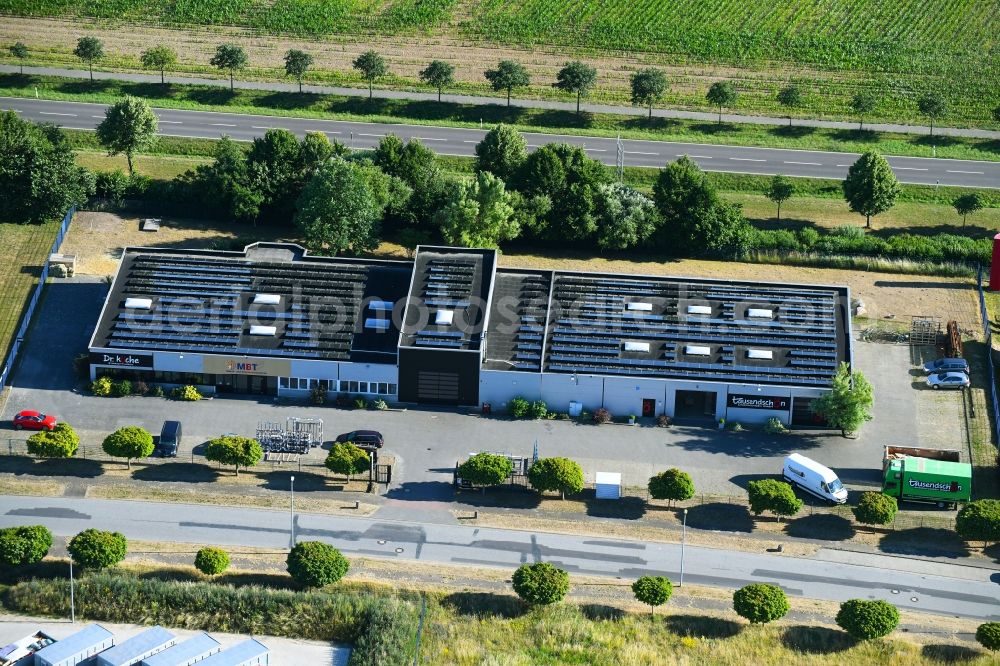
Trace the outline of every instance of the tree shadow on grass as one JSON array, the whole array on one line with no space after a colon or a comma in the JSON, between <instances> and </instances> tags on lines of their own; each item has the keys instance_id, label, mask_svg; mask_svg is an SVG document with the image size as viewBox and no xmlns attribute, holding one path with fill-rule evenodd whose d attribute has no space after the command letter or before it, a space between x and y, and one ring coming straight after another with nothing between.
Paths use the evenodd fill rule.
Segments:
<instances>
[{"instance_id":1,"label":"tree shadow on grass","mask_svg":"<svg viewBox=\"0 0 1000 666\"><path fill-rule=\"evenodd\" d=\"M236 572L232 573L223 573L211 580L221 584L231 585L235 587L243 587L256 586L280 590L296 590L301 588L288 574L271 573Z\"/></svg>"},{"instance_id":2,"label":"tree shadow on grass","mask_svg":"<svg viewBox=\"0 0 1000 666\"><path fill-rule=\"evenodd\" d=\"M786 627L781 636L781 642L787 648L793 651L808 654L829 654L846 651L855 645L856 641L843 631L823 627L800 625Z\"/></svg>"},{"instance_id":3,"label":"tree shadow on grass","mask_svg":"<svg viewBox=\"0 0 1000 666\"><path fill-rule=\"evenodd\" d=\"M205 579L197 572L187 569L156 569L139 573L138 578L146 580L154 580L166 582L204 582Z\"/></svg>"},{"instance_id":4,"label":"tree shadow on grass","mask_svg":"<svg viewBox=\"0 0 1000 666\"><path fill-rule=\"evenodd\" d=\"M624 519L629 520L637 520L645 515L647 507L645 500L635 497L623 497L617 500L590 498L585 501L587 515L592 517Z\"/></svg>"},{"instance_id":5,"label":"tree shadow on grass","mask_svg":"<svg viewBox=\"0 0 1000 666\"><path fill-rule=\"evenodd\" d=\"M670 631L677 635L711 639L728 639L737 635L743 630L743 625L734 621L710 616L698 615L679 614L665 617L664 621Z\"/></svg>"},{"instance_id":6,"label":"tree shadow on grass","mask_svg":"<svg viewBox=\"0 0 1000 666\"><path fill-rule=\"evenodd\" d=\"M815 127L799 125L781 125L768 130L771 135L784 138L801 138L813 135L816 131Z\"/></svg>"},{"instance_id":7,"label":"tree shadow on grass","mask_svg":"<svg viewBox=\"0 0 1000 666\"><path fill-rule=\"evenodd\" d=\"M785 532L790 536L798 538L817 539L832 541L844 541L852 538L856 533L851 521L841 516L828 514L815 514L790 521L785 528Z\"/></svg>"},{"instance_id":8,"label":"tree shadow on grass","mask_svg":"<svg viewBox=\"0 0 1000 666\"><path fill-rule=\"evenodd\" d=\"M622 122L623 126L628 129L651 130L666 130L676 128L681 124L679 120L675 119L655 116L651 118L646 116L630 117Z\"/></svg>"},{"instance_id":9,"label":"tree shadow on grass","mask_svg":"<svg viewBox=\"0 0 1000 666\"><path fill-rule=\"evenodd\" d=\"M330 102L328 109L331 112L358 115L385 115L394 114L397 110L395 100L380 98L352 97L336 98Z\"/></svg>"},{"instance_id":10,"label":"tree shadow on grass","mask_svg":"<svg viewBox=\"0 0 1000 666\"><path fill-rule=\"evenodd\" d=\"M103 92L110 89L115 82L108 80L99 79L92 82L88 80L77 80L60 83L55 89L59 92L69 94L83 94L99 92Z\"/></svg>"},{"instance_id":11,"label":"tree shadow on grass","mask_svg":"<svg viewBox=\"0 0 1000 666\"><path fill-rule=\"evenodd\" d=\"M737 126L728 122L719 123L715 122L710 123L705 122L701 123L695 123L690 126L692 131L715 136L731 133L737 131Z\"/></svg>"},{"instance_id":12,"label":"tree shadow on grass","mask_svg":"<svg viewBox=\"0 0 1000 666\"><path fill-rule=\"evenodd\" d=\"M2 456L0 460L0 472L24 475L53 477L58 476L85 478L94 478L104 474L103 465L97 461L79 458L59 459L42 459L38 460L25 456Z\"/></svg>"},{"instance_id":13,"label":"tree shadow on grass","mask_svg":"<svg viewBox=\"0 0 1000 666\"><path fill-rule=\"evenodd\" d=\"M970 556L970 552L966 544L953 530L938 528L914 528L889 532L879 541L879 549L884 552L895 554L912 555L929 555L959 558L966 558Z\"/></svg>"},{"instance_id":14,"label":"tree shadow on grass","mask_svg":"<svg viewBox=\"0 0 1000 666\"><path fill-rule=\"evenodd\" d=\"M295 476L294 489L295 493L326 491L331 489L327 484L327 477L311 473L303 473L290 469L268 472L260 475L263 487L270 490L281 491L291 491L291 476ZM367 479L367 473L356 477Z\"/></svg>"},{"instance_id":15,"label":"tree shadow on grass","mask_svg":"<svg viewBox=\"0 0 1000 666\"><path fill-rule=\"evenodd\" d=\"M928 644L921 647L921 652L924 657L933 661L947 664L960 663L966 663L984 655L984 653L976 649L964 646L944 644Z\"/></svg>"},{"instance_id":16,"label":"tree shadow on grass","mask_svg":"<svg viewBox=\"0 0 1000 666\"><path fill-rule=\"evenodd\" d=\"M582 614L590 621L618 621L624 618L627 614L624 610L610 605L594 603L583 604L579 607Z\"/></svg>"},{"instance_id":17,"label":"tree shadow on grass","mask_svg":"<svg viewBox=\"0 0 1000 666\"><path fill-rule=\"evenodd\" d=\"M872 143L877 143L880 139L880 133L878 132L866 129L864 130L855 128L851 129L840 129L832 131L830 135L834 139L838 141L849 142Z\"/></svg>"},{"instance_id":18,"label":"tree shadow on grass","mask_svg":"<svg viewBox=\"0 0 1000 666\"><path fill-rule=\"evenodd\" d=\"M445 596L441 603L459 615L481 617L500 617L509 619L518 617L526 613L529 609L528 605L519 598L513 595L482 592L456 592Z\"/></svg>"},{"instance_id":19,"label":"tree shadow on grass","mask_svg":"<svg viewBox=\"0 0 1000 666\"><path fill-rule=\"evenodd\" d=\"M218 471L203 464L175 462L153 464L140 468L135 469L132 474L133 479L144 481L199 483L210 483L216 481L219 475Z\"/></svg>"},{"instance_id":20,"label":"tree shadow on grass","mask_svg":"<svg viewBox=\"0 0 1000 666\"><path fill-rule=\"evenodd\" d=\"M229 105L236 99L239 93L225 88L207 87L203 88L196 88L186 91L186 98L196 103L208 105Z\"/></svg>"},{"instance_id":21,"label":"tree shadow on grass","mask_svg":"<svg viewBox=\"0 0 1000 666\"><path fill-rule=\"evenodd\" d=\"M745 505L730 504L718 502L713 502L688 508L687 525L692 528L717 530L735 532L752 532L754 528L754 521Z\"/></svg>"},{"instance_id":22,"label":"tree shadow on grass","mask_svg":"<svg viewBox=\"0 0 1000 666\"><path fill-rule=\"evenodd\" d=\"M309 108L317 104L324 99L324 96L313 93L303 93L283 91L270 93L253 99L253 106L261 108L274 108L290 110L296 109Z\"/></svg>"},{"instance_id":23,"label":"tree shadow on grass","mask_svg":"<svg viewBox=\"0 0 1000 666\"><path fill-rule=\"evenodd\" d=\"M24 87L33 85L38 81L32 74L8 73L0 73L0 87Z\"/></svg>"},{"instance_id":24,"label":"tree shadow on grass","mask_svg":"<svg viewBox=\"0 0 1000 666\"><path fill-rule=\"evenodd\" d=\"M46 559L37 563L13 567L5 566L0 567L0 584L13 585L23 581L49 579L68 578L69 573L67 561Z\"/></svg>"},{"instance_id":25,"label":"tree shadow on grass","mask_svg":"<svg viewBox=\"0 0 1000 666\"><path fill-rule=\"evenodd\" d=\"M149 82L131 82L120 84L123 92L135 96L151 99L170 99L174 97L176 92L174 88L171 84L165 84Z\"/></svg>"},{"instance_id":26,"label":"tree shadow on grass","mask_svg":"<svg viewBox=\"0 0 1000 666\"><path fill-rule=\"evenodd\" d=\"M588 112L582 112L578 114L574 111L554 109L546 109L535 114L531 120L533 124L549 127L564 128L590 128L593 124L593 115Z\"/></svg>"},{"instance_id":27,"label":"tree shadow on grass","mask_svg":"<svg viewBox=\"0 0 1000 666\"><path fill-rule=\"evenodd\" d=\"M1000 139L993 139L989 140L983 140L979 141L974 145L977 149L989 152L1000 154Z\"/></svg>"},{"instance_id":28,"label":"tree shadow on grass","mask_svg":"<svg viewBox=\"0 0 1000 666\"><path fill-rule=\"evenodd\" d=\"M911 141L912 144L927 147L947 147L960 144L961 142L958 138L950 136L936 135L928 135L915 136Z\"/></svg>"},{"instance_id":29,"label":"tree shadow on grass","mask_svg":"<svg viewBox=\"0 0 1000 666\"><path fill-rule=\"evenodd\" d=\"M531 490L513 488L505 489L488 489L484 492L480 490L466 490L456 494L456 499L459 503L476 507L498 507L520 509L533 509L539 507L541 500L541 494Z\"/></svg>"}]
</instances>

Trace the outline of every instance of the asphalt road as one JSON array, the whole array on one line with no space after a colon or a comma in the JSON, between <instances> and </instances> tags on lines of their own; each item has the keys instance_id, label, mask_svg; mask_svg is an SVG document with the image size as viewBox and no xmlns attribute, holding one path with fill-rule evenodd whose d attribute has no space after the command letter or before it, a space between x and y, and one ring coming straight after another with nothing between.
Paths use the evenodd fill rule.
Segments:
<instances>
[{"instance_id":1,"label":"asphalt road","mask_svg":"<svg viewBox=\"0 0 1000 666\"><path fill-rule=\"evenodd\" d=\"M648 112L645 107L595 103L584 101L579 108L586 112L636 116L646 116ZM119 80L147 83L160 83L160 75L140 72L94 71L93 78L97 80ZM228 88L230 84L228 77L214 78L202 76L167 74L164 81L171 84L212 86ZM503 106L506 102L505 97L444 93L440 100L447 103ZM719 115L715 112L653 108L652 117L686 119L715 122ZM366 87L351 87L305 84L302 91L315 94L366 97L370 94ZM1000 138L1000 131L975 128L945 127L934 127L934 135L995 139ZM69 68L26 66L22 69L25 75L38 75L85 79L89 77L88 70ZM769 125L785 125L787 117L751 115L730 112L722 114L723 121L730 123ZM373 92L374 98L387 99L437 101L437 93L377 88ZM566 111L576 111L575 102L516 98L510 100L511 107L552 109ZM298 84L290 82L235 80L234 85L239 89L298 92ZM865 123L865 128L879 132L926 134L931 130L928 126L893 123L870 123ZM858 127L858 122L800 118L795 118L794 123L799 126L853 130ZM0 65L0 72L17 73L21 68L17 65Z\"/></svg>"},{"instance_id":2,"label":"asphalt road","mask_svg":"<svg viewBox=\"0 0 1000 666\"><path fill-rule=\"evenodd\" d=\"M273 128L285 128L300 136L309 131L321 131L354 149L371 149L386 133L394 133L404 139L418 138L438 153L447 155L472 156L475 146L483 137L485 130L420 125L382 124L168 109L156 109L162 135L215 139L227 134L237 140L250 140ZM683 155L689 155L703 170L764 175L783 174L788 176L843 179L858 154L636 140L623 140L624 165L638 167L659 168ZM931 185L935 184L1000 189L1000 162L992 162L905 157L888 157L900 182ZM0 108L17 111L22 118L53 123L71 129L91 130L103 119L106 106L99 104L0 97ZM530 150L546 143L563 142L584 147L590 156L612 166L617 160L616 139L567 135L524 133Z\"/></svg>"},{"instance_id":3,"label":"asphalt road","mask_svg":"<svg viewBox=\"0 0 1000 666\"><path fill-rule=\"evenodd\" d=\"M513 569L525 562L548 561L575 574L634 579L642 575L664 575L678 582L681 551L679 545L522 531L309 514L295 515L296 539L330 542L348 555ZM850 598L883 599L903 609L1000 622L1000 571L833 551L822 557L800 558L693 547L685 548L685 583L732 588L754 581L780 584L791 595L841 602ZM127 501L4 496L0 527L42 523L63 538L87 528L121 531L128 539L284 549L291 543L291 513L235 507L170 505Z\"/></svg>"}]
</instances>

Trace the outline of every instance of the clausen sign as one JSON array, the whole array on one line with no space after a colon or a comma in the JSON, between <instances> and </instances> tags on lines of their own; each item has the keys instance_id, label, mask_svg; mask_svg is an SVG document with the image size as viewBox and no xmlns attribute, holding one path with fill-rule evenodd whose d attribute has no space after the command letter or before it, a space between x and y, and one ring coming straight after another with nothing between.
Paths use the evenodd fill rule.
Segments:
<instances>
[{"instance_id":1,"label":"clausen sign","mask_svg":"<svg viewBox=\"0 0 1000 666\"><path fill-rule=\"evenodd\" d=\"M289 360L284 359L251 358L237 357L204 356L203 361L203 373L215 374L249 375L258 376L291 376L291 365Z\"/></svg>"},{"instance_id":2,"label":"clausen sign","mask_svg":"<svg viewBox=\"0 0 1000 666\"><path fill-rule=\"evenodd\" d=\"M742 394L729 394L728 399L728 406L731 408L754 409L781 411L788 411L790 398L777 396L766 396Z\"/></svg>"},{"instance_id":3,"label":"clausen sign","mask_svg":"<svg viewBox=\"0 0 1000 666\"><path fill-rule=\"evenodd\" d=\"M153 356L150 354L137 354L118 352L90 352L90 364L124 368L153 369Z\"/></svg>"}]
</instances>

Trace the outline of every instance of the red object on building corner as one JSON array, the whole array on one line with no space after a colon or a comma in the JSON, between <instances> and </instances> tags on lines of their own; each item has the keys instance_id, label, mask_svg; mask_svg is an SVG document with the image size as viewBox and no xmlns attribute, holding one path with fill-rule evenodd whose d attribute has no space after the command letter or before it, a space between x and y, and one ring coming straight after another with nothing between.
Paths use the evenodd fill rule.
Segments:
<instances>
[{"instance_id":1,"label":"red object on building corner","mask_svg":"<svg viewBox=\"0 0 1000 666\"><path fill-rule=\"evenodd\" d=\"M993 247L990 271L989 291L1000 291L1000 232L993 239Z\"/></svg>"}]
</instances>

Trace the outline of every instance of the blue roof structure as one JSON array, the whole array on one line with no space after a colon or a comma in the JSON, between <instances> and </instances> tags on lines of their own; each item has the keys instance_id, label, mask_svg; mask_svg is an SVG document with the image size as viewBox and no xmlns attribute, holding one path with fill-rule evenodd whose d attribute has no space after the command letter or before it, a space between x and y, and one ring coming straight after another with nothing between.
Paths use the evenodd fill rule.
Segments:
<instances>
[{"instance_id":1,"label":"blue roof structure","mask_svg":"<svg viewBox=\"0 0 1000 666\"><path fill-rule=\"evenodd\" d=\"M253 639L248 639L197 663L203 666L267 666L269 659L269 648Z\"/></svg>"},{"instance_id":2,"label":"blue roof structure","mask_svg":"<svg viewBox=\"0 0 1000 666\"><path fill-rule=\"evenodd\" d=\"M200 633L181 643L147 658L142 661L143 666L189 666L221 651L221 644L206 633Z\"/></svg>"},{"instance_id":3,"label":"blue roof structure","mask_svg":"<svg viewBox=\"0 0 1000 666\"><path fill-rule=\"evenodd\" d=\"M91 624L79 631L35 653L35 659L34 663L38 666L61 666L65 663L75 664L82 660L80 657L89 657L114 645L114 638L112 633L98 624Z\"/></svg>"},{"instance_id":4,"label":"blue roof structure","mask_svg":"<svg viewBox=\"0 0 1000 666\"><path fill-rule=\"evenodd\" d=\"M97 661L98 666L133 666L147 657L173 646L176 642L176 635L157 625L146 630L106 651L99 655Z\"/></svg>"}]
</instances>

